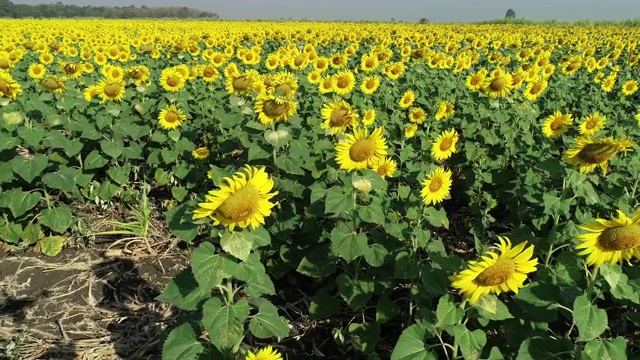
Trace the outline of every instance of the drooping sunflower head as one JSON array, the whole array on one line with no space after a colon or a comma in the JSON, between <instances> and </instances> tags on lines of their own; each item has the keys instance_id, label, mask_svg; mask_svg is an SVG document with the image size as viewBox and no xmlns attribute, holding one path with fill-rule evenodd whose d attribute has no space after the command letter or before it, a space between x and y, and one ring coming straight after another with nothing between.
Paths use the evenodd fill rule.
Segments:
<instances>
[{"instance_id":1,"label":"drooping sunflower head","mask_svg":"<svg viewBox=\"0 0 640 360\"><path fill-rule=\"evenodd\" d=\"M66 77L60 77L53 75L44 77L40 82L41 85L48 90L57 93L63 93L66 89Z\"/></svg>"},{"instance_id":2,"label":"drooping sunflower head","mask_svg":"<svg viewBox=\"0 0 640 360\"><path fill-rule=\"evenodd\" d=\"M453 173L449 170L446 170L443 166L439 166L430 173L422 183L423 187L421 191L421 195L423 202L427 205L433 204L434 205L440 203L449 195L452 182L451 178Z\"/></svg>"},{"instance_id":3,"label":"drooping sunflower head","mask_svg":"<svg viewBox=\"0 0 640 360\"><path fill-rule=\"evenodd\" d=\"M218 189L210 191L205 197L205 201L199 204L197 209L193 212L193 219L207 218L213 219L214 225L222 224L232 232L236 227L245 228L250 227L254 229L265 223L265 218L271 214L271 210L275 205L271 200L278 192L272 192L274 184L273 179L266 173L264 168L246 166L244 170L237 172L231 177L224 178L225 184Z\"/></svg>"},{"instance_id":4,"label":"drooping sunflower head","mask_svg":"<svg viewBox=\"0 0 640 360\"><path fill-rule=\"evenodd\" d=\"M382 128L377 128L370 134L367 128L355 128L352 134L346 134L346 139L336 145L336 160L341 169L349 171L366 169L370 168L382 158L387 155L387 145Z\"/></svg>"},{"instance_id":5,"label":"drooping sunflower head","mask_svg":"<svg viewBox=\"0 0 640 360\"><path fill-rule=\"evenodd\" d=\"M321 114L323 121L321 127L327 131L334 135L345 131L349 126L354 125L357 120L358 116L357 112L350 104L343 100L337 100L333 102L325 104L321 110Z\"/></svg>"},{"instance_id":6,"label":"drooping sunflower head","mask_svg":"<svg viewBox=\"0 0 640 360\"><path fill-rule=\"evenodd\" d=\"M588 232L578 236L579 244L575 247L580 251L577 255L587 255L586 264L593 265L597 268L606 263L610 263L615 264L624 260L628 261L634 256L640 259L640 209L633 215L629 216L618 209L618 218L614 217L610 220L602 219L598 219L591 224L580 226L580 228Z\"/></svg>"},{"instance_id":7,"label":"drooping sunflower head","mask_svg":"<svg viewBox=\"0 0 640 360\"><path fill-rule=\"evenodd\" d=\"M611 138L607 138L599 140L595 140L589 137L582 137L577 139L576 143L573 148L566 150L564 154L564 160L568 163L578 167L581 173L587 173L592 171L597 167L601 168L603 175L606 175L609 160L616 156L620 152L626 153L631 150L635 143L627 139L617 141Z\"/></svg>"},{"instance_id":8,"label":"drooping sunflower head","mask_svg":"<svg viewBox=\"0 0 640 360\"><path fill-rule=\"evenodd\" d=\"M183 121L187 118L183 111L173 104L169 105L160 111L158 118L160 126L165 129L169 130L174 129L181 125Z\"/></svg>"},{"instance_id":9,"label":"drooping sunflower head","mask_svg":"<svg viewBox=\"0 0 640 360\"><path fill-rule=\"evenodd\" d=\"M270 94L267 94L258 96L255 107L255 110L258 115L260 121L263 125L267 125L277 121L282 121L291 117L295 114L297 107L297 102Z\"/></svg>"},{"instance_id":10,"label":"drooping sunflower head","mask_svg":"<svg viewBox=\"0 0 640 360\"><path fill-rule=\"evenodd\" d=\"M573 122L572 115L568 113L564 115L561 111L556 111L545 119L542 126L544 135L550 138L554 139L559 137L567 131L568 131Z\"/></svg>"},{"instance_id":11,"label":"drooping sunflower head","mask_svg":"<svg viewBox=\"0 0 640 360\"><path fill-rule=\"evenodd\" d=\"M534 245L528 246L526 240L513 248L510 241L507 237L499 237L500 244L496 244L499 252L490 251L485 254L477 261L469 261L468 268L450 277L453 287L457 289L474 305L482 296L493 293L498 294L511 291L516 293L523 287L529 273L536 271L538 263L538 259L533 257Z\"/></svg>"}]
</instances>

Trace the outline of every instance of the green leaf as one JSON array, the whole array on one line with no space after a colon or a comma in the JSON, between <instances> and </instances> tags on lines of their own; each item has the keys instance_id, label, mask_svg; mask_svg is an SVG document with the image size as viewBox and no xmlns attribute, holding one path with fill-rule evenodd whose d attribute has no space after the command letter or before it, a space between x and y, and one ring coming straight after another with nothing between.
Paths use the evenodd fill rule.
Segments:
<instances>
[{"instance_id":1,"label":"green leaf","mask_svg":"<svg viewBox=\"0 0 640 360\"><path fill-rule=\"evenodd\" d=\"M247 295L254 297L258 297L264 294L272 295L275 294L275 288L271 279L267 273L265 268L260 259L260 255L257 253L252 253L246 260L238 264L232 273L237 279L246 282L246 286L244 290Z\"/></svg>"},{"instance_id":2,"label":"green leaf","mask_svg":"<svg viewBox=\"0 0 640 360\"><path fill-rule=\"evenodd\" d=\"M179 186L174 186L171 188L171 192L174 199L180 202L182 202L189 192L188 191L185 187Z\"/></svg>"},{"instance_id":3,"label":"green leaf","mask_svg":"<svg viewBox=\"0 0 640 360\"><path fill-rule=\"evenodd\" d=\"M465 360L478 360L486 343L486 336L483 330L478 329L473 331L469 331L464 324L459 324L455 326L454 331L455 340L459 345Z\"/></svg>"},{"instance_id":4,"label":"green leaf","mask_svg":"<svg viewBox=\"0 0 640 360\"><path fill-rule=\"evenodd\" d=\"M155 181L156 181L158 186L163 186L168 184L171 180L171 173L163 169L158 168L155 172L154 177Z\"/></svg>"},{"instance_id":5,"label":"green leaf","mask_svg":"<svg viewBox=\"0 0 640 360\"><path fill-rule=\"evenodd\" d=\"M436 227L443 227L447 230L449 227L449 221L447 217L446 211L442 208L438 209L430 206L425 209L425 217L428 222L432 225Z\"/></svg>"},{"instance_id":6,"label":"green leaf","mask_svg":"<svg viewBox=\"0 0 640 360\"><path fill-rule=\"evenodd\" d=\"M38 192L24 192L20 189L13 189L11 190L4 191L0 197L0 207L9 208L14 218L18 218L37 205L41 198L41 194Z\"/></svg>"},{"instance_id":7,"label":"green leaf","mask_svg":"<svg viewBox=\"0 0 640 360\"><path fill-rule=\"evenodd\" d=\"M372 296L376 284L372 280L354 279L343 273L336 278L336 280L340 294L350 307L355 310L366 305Z\"/></svg>"},{"instance_id":8,"label":"green leaf","mask_svg":"<svg viewBox=\"0 0 640 360\"><path fill-rule=\"evenodd\" d=\"M107 164L110 161L99 154L101 153L97 150L92 150L87 156L84 161L84 169L87 170L97 169L101 168Z\"/></svg>"},{"instance_id":9,"label":"green leaf","mask_svg":"<svg viewBox=\"0 0 640 360\"><path fill-rule=\"evenodd\" d=\"M375 243L369 246L365 252L364 257L368 264L374 267L379 267L383 265L386 257L389 253L383 245Z\"/></svg>"},{"instance_id":10,"label":"green leaf","mask_svg":"<svg viewBox=\"0 0 640 360\"><path fill-rule=\"evenodd\" d=\"M390 321L400 314L401 310L400 307L388 296L384 295L380 297L376 306L376 321L382 324Z\"/></svg>"},{"instance_id":11,"label":"green leaf","mask_svg":"<svg viewBox=\"0 0 640 360\"><path fill-rule=\"evenodd\" d=\"M592 184L587 181L583 181L573 186L575 195L584 199L587 205L594 205L599 203L600 199Z\"/></svg>"},{"instance_id":12,"label":"green leaf","mask_svg":"<svg viewBox=\"0 0 640 360\"><path fill-rule=\"evenodd\" d=\"M41 228L40 224L36 223L30 223L21 231L20 238L27 244L35 244L42 236L41 232Z\"/></svg>"},{"instance_id":13,"label":"green leaf","mask_svg":"<svg viewBox=\"0 0 640 360\"><path fill-rule=\"evenodd\" d=\"M562 199L556 196L554 192L548 192L543 195L543 200L545 209L545 213L554 216L562 216L568 214L570 210L571 201L566 199Z\"/></svg>"},{"instance_id":14,"label":"green leaf","mask_svg":"<svg viewBox=\"0 0 640 360\"><path fill-rule=\"evenodd\" d=\"M122 166L114 166L110 167L107 171L109 177L116 183L120 185L125 185L129 183L129 177L131 169L129 164Z\"/></svg>"},{"instance_id":15,"label":"green leaf","mask_svg":"<svg viewBox=\"0 0 640 360\"><path fill-rule=\"evenodd\" d=\"M21 225L18 223L7 222L0 226L0 238L8 243L15 244L19 242L23 230Z\"/></svg>"},{"instance_id":16,"label":"green leaf","mask_svg":"<svg viewBox=\"0 0 640 360\"><path fill-rule=\"evenodd\" d=\"M585 360L622 360L627 359L627 343L624 337L619 336L612 340L595 340L587 342L585 345L583 353Z\"/></svg>"},{"instance_id":17,"label":"green leaf","mask_svg":"<svg viewBox=\"0 0 640 360\"><path fill-rule=\"evenodd\" d=\"M27 127L19 127L17 130L19 137L23 139L26 144L34 148L38 146L44 137L46 133L46 129L41 125L37 125L29 128Z\"/></svg>"},{"instance_id":18,"label":"green leaf","mask_svg":"<svg viewBox=\"0 0 640 360\"><path fill-rule=\"evenodd\" d=\"M551 338L533 337L526 339L521 343L516 360L548 360L572 358L571 354L573 353L573 344L571 340L567 338L561 338L557 339Z\"/></svg>"},{"instance_id":19,"label":"green leaf","mask_svg":"<svg viewBox=\"0 0 640 360\"><path fill-rule=\"evenodd\" d=\"M556 285L533 282L527 286L519 290L518 294L513 297L514 301L523 311L523 317L526 319L531 319L535 321L546 322L552 322L557 320L557 299L554 297L558 294L559 290Z\"/></svg>"},{"instance_id":20,"label":"green leaf","mask_svg":"<svg viewBox=\"0 0 640 360\"><path fill-rule=\"evenodd\" d=\"M577 327L579 332L579 340L584 341L593 340L602 334L607 329L608 320L606 311L590 303L588 297L585 295L581 295L576 298L573 307L573 320Z\"/></svg>"},{"instance_id":21,"label":"green leaf","mask_svg":"<svg viewBox=\"0 0 640 360\"><path fill-rule=\"evenodd\" d=\"M473 305L476 309L481 317L491 320L495 320L498 321L513 318L506 305L495 296L496 295L488 294L483 296Z\"/></svg>"},{"instance_id":22,"label":"green leaf","mask_svg":"<svg viewBox=\"0 0 640 360\"><path fill-rule=\"evenodd\" d=\"M364 205L358 206L358 215L362 221L379 225L384 225L385 221L385 215L383 209L381 205L373 203L369 205Z\"/></svg>"},{"instance_id":23,"label":"green leaf","mask_svg":"<svg viewBox=\"0 0 640 360\"><path fill-rule=\"evenodd\" d=\"M123 152L124 148L124 143L121 139L117 139L113 141L109 141L105 139L100 142L101 150L102 148L103 153L109 156L114 159L118 159Z\"/></svg>"},{"instance_id":24,"label":"green leaf","mask_svg":"<svg viewBox=\"0 0 640 360\"><path fill-rule=\"evenodd\" d=\"M69 168L63 168L58 171L53 173L48 173L42 176L42 180L44 184L48 187L52 189L56 189L61 190L68 193L72 193L76 189L77 179L80 175L80 171Z\"/></svg>"},{"instance_id":25,"label":"green leaf","mask_svg":"<svg viewBox=\"0 0 640 360\"><path fill-rule=\"evenodd\" d=\"M354 201L352 197L345 194L342 187L338 186L333 186L327 191L325 201L325 214L339 214L348 211L352 209L354 205Z\"/></svg>"},{"instance_id":26,"label":"green leaf","mask_svg":"<svg viewBox=\"0 0 640 360\"><path fill-rule=\"evenodd\" d=\"M71 209L65 204L62 204L57 207L52 209L46 209L41 212L39 216L39 220L41 224L47 227L57 233L63 233L72 225L73 221L73 217Z\"/></svg>"},{"instance_id":27,"label":"green leaf","mask_svg":"<svg viewBox=\"0 0 640 360\"><path fill-rule=\"evenodd\" d=\"M12 161L12 168L14 172L24 180L29 183L33 182L36 177L40 176L47 166L48 164L48 159L45 155L37 154L31 159L27 159L21 156L15 157Z\"/></svg>"},{"instance_id":28,"label":"green leaf","mask_svg":"<svg viewBox=\"0 0 640 360\"><path fill-rule=\"evenodd\" d=\"M316 320L327 319L341 311L341 305L339 300L329 294L329 290L327 288L323 288L318 291L312 300L309 307L309 314L311 319Z\"/></svg>"},{"instance_id":29,"label":"green leaf","mask_svg":"<svg viewBox=\"0 0 640 360\"><path fill-rule=\"evenodd\" d=\"M233 304L228 304L222 305L221 301L217 298L211 298L203 304L203 315L202 322L204 327L209 334L211 342L219 348L228 349L232 348L242 340L244 333L244 328L243 323L240 319Z\"/></svg>"},{"instance_id":30,"label":"green leaf","mask_svg":"<svg viewBox=\"0 0 640 360\"><path fill-rule=\"evenodd\" d=\"M375 322L363 323L351 323L348 328L348 330L352 338L352 343L355 348L365 353L369 353L373 351L378 342L380 338L380 325L374 321Z\"/></svg>"},{"instance_id":31,"label":"green leaf","mask_svg":"<svg viewBox=\"0 0 640 360\"><path fill-rule=\"evenodd\" d=\"M464 316L464 309L459 308L454 302L453 296L449 294L440 297L436 310L437 321L435 325L436 328L443 328L450 325L454 325L460 323L460 322Z\"/></svg>"},{"instance_id":32,"label":"green leaf","mask_svg":"<svg viewBox=\"0 0 640 360\"><path fill-rule=\"evenodd\" d=\"M211 290L200 287L189 267L177 275L167 286L163 293L156 298L156 300L163 301L175 305L181 309L191 311L196 310L202 301L211 297Z\"/></svg>"},{"instance_id":33,"label":"green leaf","mask_svg":"<svg viewBox=\"0 0 640 360\"><path fill-rule=\"evenodd\" d=\"M428 331L423 325L414 324L405 329L400 336L395 346L391 355L391 360L437 360L437 356L431 352L429 350L426 346L425 341L428 336Z\"/></svg>"},{"instance_id":34,"label":"green leaf","mask_svg":"<svg viewBox=\"0 0 640 360\"><path fill-rule=\"evenodd\" d=\"M202 342L199 341L198 324L191 322L187 322L171 330L164 343L162 351L162 360L173 360L177 359L190 360L220 359L224 357L219 351L205 346Z\"/></svg>"},{"instance_id":35,"label":"green leaf","mask_svg":"<svg viewBox=\"0 0 640 360\"><path fill-rule=\"evenodd\" d=\"M206 242L193 250L191 268L195 279L203 290L210 290L216 286L221 284L224 279L231 277L231 273L237 264L232 260L223 255L218 255L213 244Z\"/></svg>"},{"instance_id":36,"label":"green leaf","mask_svg":"<svg viewBox=\"0 0 640 360\"><path fill-rule=\"evenodd\" d=\"M192 217L191 205L188 203L179 206L166 212L166 221L168 229L181 240L190 243L198 236L198 226L193 222Z\"/></svg>"},{"instance_id":37,"label":"green leaf","mask_svg":"<svg viewBox=\"0 0 640 360\"><path fill-rule=\"evenodd\" d=\"M318 244L310 249L300 262L296 270L298 272L309 277L324 278L335 272L336 268L336 258L332 256L329 248L324 244Z\"/></svg>"},{"instance_id":38,"label":"green leaf","mask_svg":"<svg viewBox=\"0 0 640 360\"><path fill-rule=\"evenodd\" d=\"M261 299L259 306L259 312L249 321L249 329L253 335L261 339L273 337L283 338L289 336L289 328L285 320L278 315L277 308L267 300Z\"/></svg>"},{"instance_id":39,"label":"green leaf","mask_svg":"<svg viewBox=\"0 0 640 360\"><path fill-rule=\"evenodd\" d=\"M293 175L305 175L304 171L301 167L298 158L287 155L288 156L281 156L277 157L275 163L277 167L283 170L287 173Z\"/></svg>"},{"instance_id":40,"label":"green leaf","mask_svg":"<svg viewBox=\"0 0 640 360\"><path fill-rule=\"evenodd\" d=\"M349 262L353 261L357 258L366 254L368 250L367 238L364 233L355 233L349 229L345 223L340 223L331 231L331 248L333 253Z\"/></svg>"},{"instance_id":41,"label":"green leaf","mask_svg":"<svg viewBox=\"0 0 640 360\"><path fill-rule=\"evenodd\" d=\"M622 272L622 269L620 265L604 264L599 270L603 277L610 287L611 294L617 299L622 299L629 300L637 304L640 304L640 289L632 286L629 282L628 276Z\"/></svg>"},{"instance_id":42,"label":"green leaf","mask_svg":"<svg viewBox=\"0 0 640 360\"><path fill-rule=\"evenodd\" d=\"M44 255L52 257L58 255L62 249L65 241L65 238L61 236L51 236L43 238L40 242L41 251Z\"/></svg>"},{"instance_id":43,"label":"green leaf","mask_svg":"<svg viewBox=\"0 0 640 360\"><path fill-rule=\"evenodd\" d=\"M271 238L269 232L262 227L252 230L244 230L224 233L220 239L220 243L223 250L233 256L241 260L247 260L251 250L261 246L268 246L271 242Z\"/></svg>"}]
</instances>

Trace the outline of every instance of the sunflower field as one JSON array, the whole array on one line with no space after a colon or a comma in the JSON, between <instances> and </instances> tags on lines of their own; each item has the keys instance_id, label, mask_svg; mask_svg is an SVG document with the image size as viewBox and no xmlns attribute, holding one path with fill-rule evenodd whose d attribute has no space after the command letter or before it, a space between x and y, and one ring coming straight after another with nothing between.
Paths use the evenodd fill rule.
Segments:
<instances>
[{"instance_id":1,"label":"sunflower field","mask_svg":"<svg viewBox=\"0 0 640 360\"><path fill-rule=\"evenodd\" d=\"M376 24L372 23L0 20L0 239L16 250L37 246L45 256L55 256L64 248L81 208L113 205L132 193L144 192L163 212L166 228L189 250L191 261L157 299L189 313L166 331L159 352L163 359L236 359L269 360L310 358L419 360L438 359L624 359L640 352L640 155L637 144L640 135L640 27L590 26Z\"/></svg>"}]
</instances>

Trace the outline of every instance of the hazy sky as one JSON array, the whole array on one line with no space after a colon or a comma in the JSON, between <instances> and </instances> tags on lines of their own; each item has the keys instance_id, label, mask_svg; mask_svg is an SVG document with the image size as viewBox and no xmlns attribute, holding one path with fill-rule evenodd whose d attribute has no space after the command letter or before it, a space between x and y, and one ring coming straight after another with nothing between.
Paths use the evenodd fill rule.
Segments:
<instances>
[{"instance_id":1,"label":"hazy sky","mask_svg":"<svg viewBox=\"0 0 640 360\"><path fill-rule=\"evenodd\" d=\"M185 1L162 0L62 0L64 4L126 6L130 5L165 6L187 6L218 13L222 19L283 18L291 18L358 20L388 20L393 18L397 20L416 21L422 17L438 22L462 22L488 20L504 17L507 9L511 8L515 10L517 16L532 19L550 19L573 20L583 19L602 20L612 20L640 18L640 0L189 0ZM56 0L13 0L14 3L34 4L56 2Z\"/></svg>"}]
</instances>

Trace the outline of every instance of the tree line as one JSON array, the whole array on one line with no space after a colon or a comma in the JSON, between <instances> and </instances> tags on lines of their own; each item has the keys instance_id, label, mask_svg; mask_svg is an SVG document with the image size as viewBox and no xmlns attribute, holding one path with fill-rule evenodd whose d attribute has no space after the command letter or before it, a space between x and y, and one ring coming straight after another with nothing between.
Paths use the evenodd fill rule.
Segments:
<instances>
[{"instance_id":1,"label":"tree line","mask_svg":"<svg viewBox=\"0 0 640 360\"><path fill-rule=\"evenodd\" d=\"M127 7L89 6L66 5L62 3L33 5L15 4L8 0L0 0L0 18L103 18L118 19L141 18L179 18L184 19L188 18L217 19L219 18L216 13L208 12L197 9L185 7L149 7L145 6L137 7L132 5Z\"/></svg>"}]
</instances>

